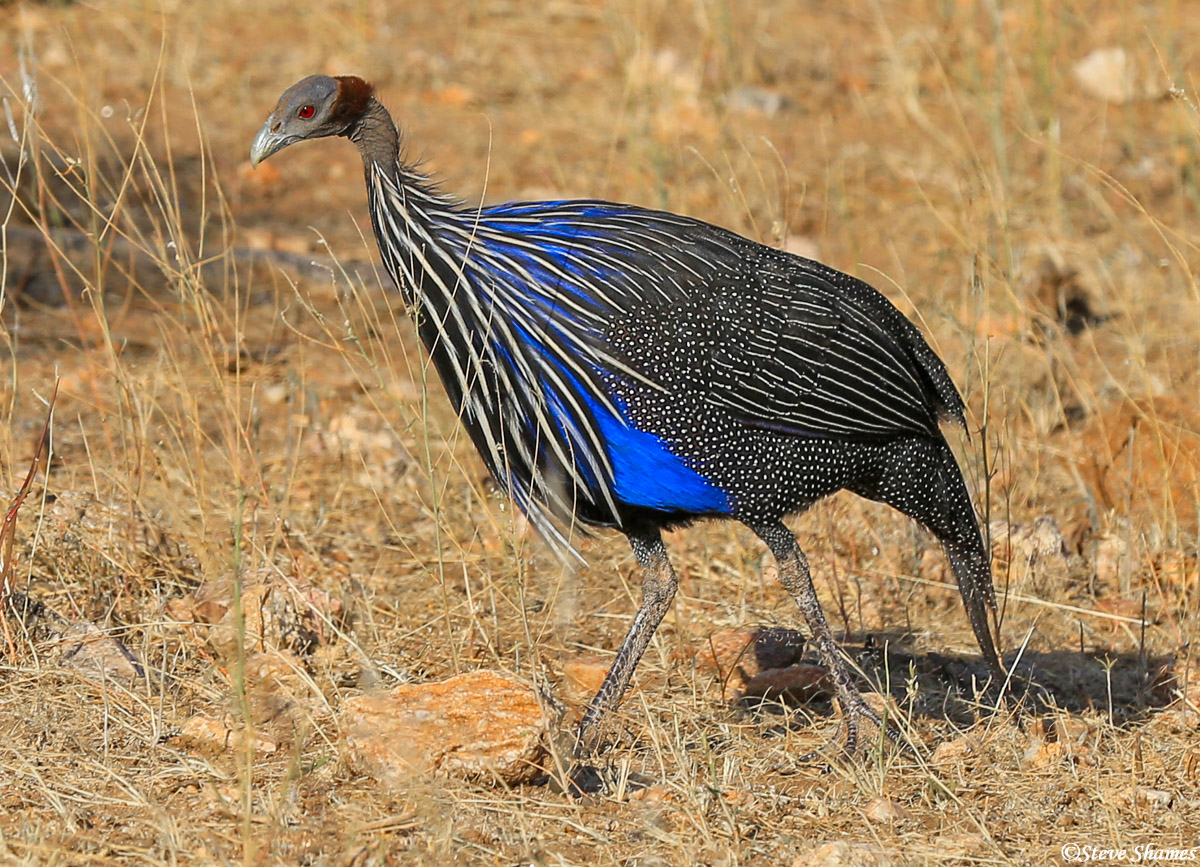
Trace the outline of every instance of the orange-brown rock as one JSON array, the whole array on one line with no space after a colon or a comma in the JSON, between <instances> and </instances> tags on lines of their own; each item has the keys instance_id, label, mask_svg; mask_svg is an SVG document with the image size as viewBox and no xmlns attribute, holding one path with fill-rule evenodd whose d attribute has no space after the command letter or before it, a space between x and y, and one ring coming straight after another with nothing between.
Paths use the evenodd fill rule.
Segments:
<instances>
[{"instance_id":1,"label":"orange-brown rock","mask_svg":"<svg viewBox=\"0 0 1200 867\"><path fill-rule=\"evenodd\" d=\"M562 664L562 696L569 703L575 705L586 705L598 691L611 665L613 657L594 654L577 657Z\"/></svg>"},{"instance_id":2,"label":"orange-brown rock","mask_svg":"<svg viewBox=\"0 0 1200 867\"><path fill-rule=\"evenodd\" d=\"M748 680L743 689L743 695L748 698L782 701L789 704L804 704L820 698L832 696L834 689L827 669L822 666L809 664L799 664L783 668L766 669Z\"/></svg>"},{"instance_id":3,"label":"orange-brown rock","mask_svg":"<svg viewBox=\"0 0 1200 867\"><path fill-rule=\"evenodd\" d=\"M544 772L550 723L533 686L509 674L485 670L459 675L438 683L402 685L385 694L353 697L344 702L339 715L339 726L350 763L387 785L401 785L412 777L434 773L475 780L516 784L530 781Z\"/></svg>"}]
</instances>

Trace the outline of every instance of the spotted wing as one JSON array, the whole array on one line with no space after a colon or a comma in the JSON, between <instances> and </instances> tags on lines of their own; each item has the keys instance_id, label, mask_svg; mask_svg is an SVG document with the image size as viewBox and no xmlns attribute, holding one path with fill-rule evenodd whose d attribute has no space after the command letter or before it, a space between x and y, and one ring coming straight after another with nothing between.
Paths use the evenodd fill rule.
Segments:
<instances>
[{"instance_id":1,"label":"spotted wing","mask_svg":"<svg viewBox=\"0 0 1200 867\"><path fill-rule=\"evenodd\" d=\"M730 411L746 423L798 435L855 439L884 438L905 434L934 434L941 416L962 421L962 402L941 361L927 345L915 327L879 293L859 280L810 261L756 245L758 255L742 257L747 266L739 283L722 301L730 323L712 361L710 402Z\"/></svg>"}]
</instances>

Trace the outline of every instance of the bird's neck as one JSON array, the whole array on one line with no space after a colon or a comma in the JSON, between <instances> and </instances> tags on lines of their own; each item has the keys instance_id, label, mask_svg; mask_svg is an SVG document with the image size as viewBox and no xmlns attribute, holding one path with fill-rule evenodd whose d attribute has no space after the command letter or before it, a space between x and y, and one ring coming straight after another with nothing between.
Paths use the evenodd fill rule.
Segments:
<instances>
[{"instance_id":1,"label":"bird's neck","mask_svg":"<svg viewBox=\"0 0 1200 867\"><path fill-rule=\"evenodd\" d=\"M399 133L387 109L372 96L365 110L359 119L343 133L354 143L360 153L365 166L377 165L384 166L392 165L398 161L400 148Z\"/></svg>"}]
</instances>

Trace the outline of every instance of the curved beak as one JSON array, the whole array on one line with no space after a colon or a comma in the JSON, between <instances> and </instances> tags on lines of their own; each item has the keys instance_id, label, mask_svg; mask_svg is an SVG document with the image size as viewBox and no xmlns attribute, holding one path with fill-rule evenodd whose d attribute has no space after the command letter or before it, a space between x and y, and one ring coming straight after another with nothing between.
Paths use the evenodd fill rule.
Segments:
<instances>
[{"instance_id":1,"label":"curved beak","mask_svg":"<svg viewBox=\"0 0 1200 867\"><path fill-rule=\"evenodd\" d=\"M278 151L282 149L292 142L291 138L272 130L273 125L278 130L278 122L269 117L254 138L250 150L250 162L252 167L256 168L259 163Z\"/></svg>"}]
</instances>

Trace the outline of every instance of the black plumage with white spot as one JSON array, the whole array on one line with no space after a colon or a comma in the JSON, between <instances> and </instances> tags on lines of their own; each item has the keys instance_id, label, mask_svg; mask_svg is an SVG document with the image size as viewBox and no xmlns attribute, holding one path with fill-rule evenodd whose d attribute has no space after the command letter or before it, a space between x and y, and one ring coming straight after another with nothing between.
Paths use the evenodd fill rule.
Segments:
<instances>
[{"instance_id":1,"label":"black plumage with white spot","mask_svg":"<svg viewBox=\"0 0 1200 867\"><path fill-rule=\"evenodd\" d=\"M762 538L779 562L780 580L797 601L837 686L849 751L856 750L858 722L881 720L862 700L820 609L803 554L782 519L843 488L889 504L927 526L944 544L984 657L997 679L1003 676L988 618L996 609L988 559L962 475L938 427L939 420L963 422L963 403L943 364L909 321L876 290L844 274L684 216L599 201L535 202L477 208L438 193L403 157L399 133L369 84L356 77L310 76L287 90L253 143L253 163L299 140L339 134L353 141L362 155L373 228L386 267L413 308L423 341L482 459L543 534L563 551L574 551L569 532L580 523L618 528L628 536L643 573L643 601L608 675L580 725L576 754L584 758L596 746L606 714L621 700L637 663L673 598L677 582L660 531L706 516L741 520Z\"/></svg>"}]
</instances>

